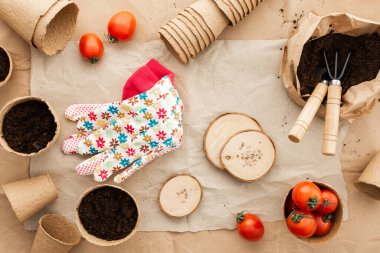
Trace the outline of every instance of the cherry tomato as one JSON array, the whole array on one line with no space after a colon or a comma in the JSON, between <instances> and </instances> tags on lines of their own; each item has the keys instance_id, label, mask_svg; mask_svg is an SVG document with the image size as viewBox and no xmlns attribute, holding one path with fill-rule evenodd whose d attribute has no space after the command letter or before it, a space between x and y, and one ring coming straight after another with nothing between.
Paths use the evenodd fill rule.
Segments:
<instances>
[{"instance_id":1,"label":"cherry tomato","mask_svg":"<svg viewBox=\"0 0 380 253\"><path fill-rule=\"evenodd\" d=\"M328 234L331 229L332 225L332 215L330 214L325 215L317 214L315 215L317 224L317 228L314 235L317 236L323 236L327 234Z\"/></svg>"},{"instance_id":2,"label":"cherry tomato","mask_svg":"<svg viewBox=\"0 0 380 253\"><path fill-rule=\"evenodd\" d=\"M324 190L321 190L321 196L322 196L321 200L321 204L317 210L317 212L324 215L325 214L329 214L335 211L338 205L339 201L339 200L336 194L330 190L326 189L322 189Z\"/></svg>"},{"instance_id":3,"label":"cherry tomato","mask_svg":"<svg viewBox=\"0 0 380 253\"><path fill-rule=\"evenodd\" d=\"M108 27L108 37L110 42L113 43L120 41L124 41L129 39L133 36L136 26L136 21L135 16L131 13L127 11L122 11L117 13L109 20Z\"/></svg>"},{"instance_id":4,"label":"cherry tomato","mask_svg":"<svg viewBox=\"0 0 380 253\"><path fill-rule=\"evenodd\" d=\"M287 217L292 211L300 209L295 205L295 204L293 200L291 195L293 194L291 193L290 192L285 202L285 216Z\"/></svg>"},{"instance_id":5,"label":"cherry tomato","mask_svg":"<svg viewBox=\"0 0 380 253\"><path fill-rule=\"evenodd\" d=\"M92 33L87 33L82 36L80 40L79 46L81 54L83 57L89 59L92 64L94 64L98 62L103 55L104 49L103 44L97 35Z\"/></svg>"},{"instance_id":6,"label":"cherry tomato","mask_svg":"<svg viewBox=\"0 0 380 253\"><path fill-rule=\"evenodd\" d=\"M288 217L286 222L289 230L291 232L296 236L302 238L307 238L313 236L317 228L317 224L316 220L314 216L311 212L307 211L296 210L291 213Z\"/></svg>"},{"instance_id":7,"label":"cherry tomato","mask_svg":"<svg viewBox=\"0 0 380 253\"><path fill-rule=\"evenodd\" d=\"M320 205L321 203L321 190L316 185L312 183L307 181L305 181L298 183L293 189L292 194L292 198L294 202L301 210L306 211L313 211L317 209Z\"/></svg>"},{"instance_id":8,"label":"cherry tomato","mask_svg":"<svg viewBox=\"0 0 380 253\"><path fill-rule=\"evenodd\" d=\"M246 211L237 214L237 229L240 235L245 239L251 241L256 241L260 240L263 236L264 232L264 228L263 224L259 218L255 215L254 214L246 213Z\"/></svg>"}]
</instances>

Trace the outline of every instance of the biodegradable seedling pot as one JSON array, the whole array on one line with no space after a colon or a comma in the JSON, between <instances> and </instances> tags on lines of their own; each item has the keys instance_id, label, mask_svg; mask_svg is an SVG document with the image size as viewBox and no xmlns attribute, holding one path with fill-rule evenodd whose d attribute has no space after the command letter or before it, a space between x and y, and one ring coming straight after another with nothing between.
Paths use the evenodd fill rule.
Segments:
<instances>
[{"instance_id":1,"label":"biodegradable seedling pot","mask_svg":"<svg viewBox=\"0 0 380 253\"><path fill-rule=\"evenodd\" d=\"M213 38L212 37L213 41L223 32L228 25L229 21L227 17L225 15L212 0L199 0L198 1L194 3L190 6L195 12L199 14L204 21L208 29L211 30Z\"/></svg>"},{"instance_id":2,"label":"biodegradable seedling pot","mask_svg":"<svg viewBox=\"0 0 380 253\"><path fill-rule=\"evenodd\" d=\"M234 15L233 13L227 4L224 0L214 0L214 1L217 5L220 10L224 13L229 20L229 25L234 26L236 25L238 21L236 20Z\"/></svg>"},{"instance_id":3,"label":"biodegradable seedling pot","mask_svg":"<svg viewBox=\"0 0 380 253\"><path fill-rule=\"evenodd\" d=\"M60 50L62 50L70 39L75 29L79 8L75 3L69 0L41 0L37 1L25 0L0 0L0 17L11 27L26 41L43 52L48 55L54 55Z\"/></svg>"},{"instance_id":4,"label":"biodegradable seedling pot","mask_svg":"<svg viewBox=\"0 0 380 253\"><path fill-rule=\"evenodd\" d=\"M5 53L6 57L7 56L9 63L9 68L7 76L4 78L6 79L0 80L0 87L6 84L10 78L13 70L13 62L10 54L4 47L0 45L0 49L2 49ZM0 64L4 64L2 63L0 62Z\"/></svg>"},{"instance_id":5,"label":"biodegradable seedling pot","mask_svg":"<svg viewBox=\"0 0 380 253\"><path fill-rule=\"evenodd\" d=\"M367 194L371 197L377 200L380 200L380 152L378 152L365 168L363 172L359 178L355 183L355 186L360 190L366 193Z\"/></svg>"},{"instance_id":6,"label":"biodegradable seedling pot","mask_svg":"<svg viewBox=\"0 0 380 253\"><path fill-rule=\"evenodd\" d=\"M166 24L175 31L181 39L180 42L183 42L182 47L184 50L189 52L191 58L195 57L197 53L189 38L186 35L183 30L179 27L177 22L173 21L176 19L172 19Z\"/></svg>"},{"instance_id":7,"label":"biodegradable seedling pot","mask_svg":"<svg viewBox=\"0 0 380 253\"><path fill-rule=\"evenodd\" d=\"M195 54L198 54L201 50L199 43L197 40L197 39L190 29L186 24L186 23L178 18L173 18L170 22L174 23L183 33L190 42L195 51ZM176 16L179 17L179 16L180 15Z\"/></svg>"},{"instance_id":8,"label":"biodegradable seedling pot","mask_svg":"<svg viewBox=\"0 0 380 253\"><path fill-rule=\"evenodd\" d=\"M206 46L206 45L201 35L197 29L192 23L192 22L180 13L181 14L178 14L176 18L186 27L187 27L187 33L189 33L189 35L195 43L195 47L200 50L199 51L198 53L202 51ZM190 34L191 32L191 36Z\"/></svg>"},{"instance_id":9,"label":"biodegradable seedling pot","mask_svg":"<svg viewBox=\"0 0 380 253\"><path fill-rule=\"evenodd\" d=\"M57 139L58 139L60 131L60 125L57 114L56 113L48 102L43 99L39 97L33 96L24 96L26 97L22 97L16 98L12 100L5 105L0 112L0 144L6 151L22 156L30 157L38 155L47 150L51 148ZM55 135L54 136L52 140L47 144L45 148L40 149L38 152L28 153L24 153L13 150L8 144L4 137L3 131L3 127L4 119L7 113L15 106L19 104L30 100L34 100L42 102L46 104L51 113L54 118L56 125Z\"/></svg>"},{"instance_id":10,"label":"biodegradable seedling pot","mask_svg":"<svg viewBox=\"0 0 380 253\"><path fill-rule=\"evenodd\" d=\"M66 217L60 215L54 214L46 214L40 218L38 228L34 240L31 251L31 253L68 253L76 245L80 242L81 238L80 234L78 230L75 225L70 222Z\"/></svg>"},{"instance_id":11,"label":"biodegradable seedling pot","mask_svg":"<svg viewBox=\"0 0 380 253\"><path fill-rule=\"evenodd\" d=\"M330 186L324 183L313 181L313 183L322 189L326 189L330 190L336 194L338 196L339 202L337 209L333 212L334 216L332 227L329 233L321 237L313 236L309 238L300 238L294 235L294 236L303 241L309 243L313 244L314 243L318 244L319 243L324 243L330 240L336 235L340 228L342 222L343 216L343 204L342 200L336 191ZM286 223L287 216L285 207L287 198L291 198L292 189L289 190L284 199L283 208L283 212L284 218ZM291 233L290 230L289 233Z\"/></svg>"},{"instance_id":12,"label":"biodegradable seedling pot","mask_svg":"<svg viewBox=\"0 0 380 253\"><path fill-rule=\"evenodd\" d=\"M205 47L208 47L211 43L212 42L207 33L202 26L202 24L191 14L189 10L185 9L184 11L180 12L178 16L182 15L183 16L187 18L196 28L201 38L205 44Z\"/></svg>"},{"instance_id":13,"label":"biodegradable seedling pot","mask_svg":"<svg viewBox=\"0 0 380 253\"><path fill-rule=\"evenodd\" d=\"M56 188L49 175L44 175L40 176L22 180L13 182L6 184L2 186L6 196L8 199L17 218L21 223L44 208L52 202L58 197L58 193Z\"/></svg>"},{"instance_id":14,"label":"biodegradable seedling pot","mask_svg":"<svg viewBox=\"0 0 380 253\"><path fill-rule=\"evenodd\" d=\"M208 26L203 17L196 11L190 6L185 9L185 11L189 12L198 22L206 33L211 42L215 41L215 38L211 30Z\"/></svg>"},{"instance_id":15,"label":"biodegradable seedling pot","mask_svg":"<svg viewBox=\"0 0 380 253\"><path fill-rule=\"evenodd\" d=\"M88 241L93 244L95 245L102 246L114 246L122 243L130 239L136 232L139 225L140 214L139 211L138 205L136 201L132 195L124 189L120 187L112 185L106 184L102 185L99 185L88 189L83 193L78 202L75 211L75 217L76 223L81 235ZM81 221L79 216L78 209L81 204L83 199L90 193L95 190L104 187L110 187L118 189L124 192L130 196L134 202L136 206L137 212L137 218L135 226L133 230L125 237L121 239L115 240L107 240L100 238L97 237L91 234L86 230Z\"/></svg>"}]
</instances>

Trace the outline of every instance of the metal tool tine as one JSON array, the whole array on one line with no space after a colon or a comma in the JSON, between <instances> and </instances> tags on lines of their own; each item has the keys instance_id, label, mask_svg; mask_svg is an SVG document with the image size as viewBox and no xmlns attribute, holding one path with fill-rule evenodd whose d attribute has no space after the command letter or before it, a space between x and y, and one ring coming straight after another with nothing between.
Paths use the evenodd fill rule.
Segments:
<instances>
[{"instance_id":1,"label":"metal tool tine","mask_svg":"<svg viewBox=\"0 0 380 253\"><path fill-rule=\"evenodd\" d=\"M324 58L328 74L330 77L330 78L334 79L333 78L331 74L329 65L327 59L325 51L323 51Z\"/></svg>"},{"instance_id":2,"label":"metal tool tine","mask_svg":"<svg viewBox=\"0 0 380 253\"><path fill-rule=\"evenodd\" d=\"M337 79L340 80L343 76L345 72L346 68L348 64L349 58L350 60L351 53L350 51L345 62L344 66L340 75Z\"/></svg>"},{"instance_id":3,"label":"metal tool tine","mask_svg":"<svg viewBox=\"0 0 380 253\"><path fill-rule=\"evenodd\" d=\"M334 79L338 79L335 77L337 77L338 63L338 52L336 52L335 55L335 64L334 75Z\"/></svg>"}]
</instances>

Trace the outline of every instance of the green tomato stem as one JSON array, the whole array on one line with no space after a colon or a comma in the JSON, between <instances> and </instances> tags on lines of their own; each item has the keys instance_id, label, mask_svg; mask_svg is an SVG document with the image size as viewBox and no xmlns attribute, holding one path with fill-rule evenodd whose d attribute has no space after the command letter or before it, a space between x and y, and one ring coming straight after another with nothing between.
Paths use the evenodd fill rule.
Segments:
<instances>
[{"instance_id":1,"label":"green tomato stem","mask_svg":"<svg viewBox=\"0 0 380 253\"><path fill-rule=\"evenodd\" d=\"M303 218L308 218L312 219L314 217L307 215L306 215L303 213L298 213L294 211L291 214L292 221L295 223L299 223Z\"/></svg>"},{"instance_id":2,"label":"green tomato stem","mask_svg":"<svg viewBox=\"0 0 380 253\"><path fill-rule=\"evenodd\" d=\"M106 36L109 42L112 43L117 43L118 41L118 39L113 37L109 34L106 35Z\"/></svg>"},{"instance_id":3,"label":"green tomato stem","mask_svg":"<svg viewBox=\"0 0 380 253\"><path fill-rule=\"evenodd\" d=\"M90 58L89 59L92 65L93 64L97 64L95 63L99 62L100 59L98 59L100 58L95 56Z\"/></svg>"},{"instance_id":4,"label":"green tomato stem","mask_svg":"<svg viewBox=\"0 0 380 253\"><path fill-rule=\"evenodd\" d=\"M238 224L242 223L244 221L246 213L248 212L247 210L243 210L243 211L237 214L237 216L236 220Z\"/></svg>"}]
</instances>

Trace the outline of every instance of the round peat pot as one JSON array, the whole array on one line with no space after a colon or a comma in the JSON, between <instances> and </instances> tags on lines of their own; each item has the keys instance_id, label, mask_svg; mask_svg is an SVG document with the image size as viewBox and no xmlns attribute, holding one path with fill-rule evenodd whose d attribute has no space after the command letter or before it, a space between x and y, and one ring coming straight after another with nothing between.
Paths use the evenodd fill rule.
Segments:
<instances>
[{"instance_id":1,"label":"round peat pot","mask_svg":"<svg viewBox=\"0 0 380 253\"><path fill-rule=\"evenodd\" d=\"M75 212L76 223L81 234L86 240L95 245L102 246L114 246L123 243L132 237L137 230L140 216L138 206L136 201L130 193L120 187L106 184L93 187L86 190L78 201Z\"/></svg>"},{"instance_id":2,"label":"round peat pot","mask_svg":"<svg viewBox=\"0 0 380 253\"><path fill-rule=\"evenodd\" d=\"M60 215L54 214L46 214L40 218L38 228L36 233L31 251L31 253L68 253L75 246L80 242L81 238L80 234L78 230L75 225L70 222L66 217Z\"/></svg>"},{"instance_id":3,"label":"round peat pot","mask_svg":"<svg viewBox=\"0 0 380 253\"><path fill-rule=\"evenodd\" d=\"M318 182L313 181L314 184L318 186L321 190L326 189L330 190L335 193L338 197L339 201L338 207L336 209L332 214L333 214L332 226L330 232L323 236L314 236L307 238L302 238L295 236L299 239L308 243L323 243L328 241L332 239L336 234L340 228L343 216L343 203L337 192L331 187L328 185L324 183ZM292 192L293 188L289 190L289 191L286 195L283 205L283 213L285 220L285 224L289 214L287 213L286 212L286 203L287 199L292 197ZM289 233L291 233L290 230Z\"/></svg>"},{"instance_id":4,"label":"round peat pot","mask_svg":"<svg viewBox=\"0 0 380 253\"><path fill-rule=\"evenodd\" d=\"M60 124L56 113L48 102L39 97L31 96L26 96L13 99L4 106L0 112L0 144L6 151L17 154L17 155L30 157L38 155L52 147L52 146L58 138L60 131Z\"/></svg>"},{"instance_id":5,"label":"round peat pot","mask_svg":"<svg viewBox=\"0 0 380 253\"><path fill-rule=\"evenodd\" d=\"M43 209L55 200L58 196L58 191L49 175L43 175L34 177L9 183L5 184L2 186L5 194L10 203L13 210L19 222L23 222L29 218Z\"/></svg>"},{"instance_id":6,"label":"round peat pot","mask_svg":"<svg viewBox=\"0 0 380 253\"><path fill-rule=\"evenodd\" d=\"M4 47L0 45L0 87L6 84L10 78L12 73L13 68L13 64L12 59L10 54Z\"/></svg>"}]
</instances>

